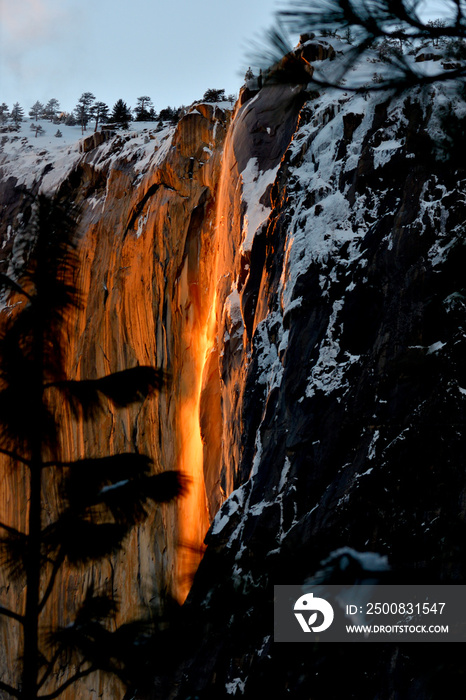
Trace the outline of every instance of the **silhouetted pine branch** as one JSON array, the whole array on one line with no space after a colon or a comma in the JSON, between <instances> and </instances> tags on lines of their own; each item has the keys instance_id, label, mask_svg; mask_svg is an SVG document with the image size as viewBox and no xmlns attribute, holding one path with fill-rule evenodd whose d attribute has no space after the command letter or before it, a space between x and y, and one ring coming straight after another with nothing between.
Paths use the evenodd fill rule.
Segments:
<instances>
[{"instance_id":1,"label":"silhouetted pine branch","mask_svg":"<svg viewBox=\"0 0 466 700\"><path fill-rule=\"evenodd\" d=\"M66 473L63 483L63 496L71 512L82 513L99 505L108 511L116 522L134 525L147 516L147 504L149 500L158 503L170 502L182 495L186 487L186 480L180 472L172 471L150 476L151 459L144 455L128 453L110 457L80 460L66 465Z\"/></svg>"},{"instance_id":2,"label":"silhouetted pine branch","mask_svg":"<svg viewBox=\"0 0 466 700\"><path fill-rule=\"evenodd\" d=\"M0 690L1 690L9 695L13 697L19 698L21 697L20 692L19 690L2 681L0 681Z\"/></svg>"},{"instance_id":3,"label":"silhouetted pine branch","mask_svg":"<svg viewBox=\"0 0 466 700\"><path fill-rule=\"evenodd\" d=\"M75 618L75 624L79 626L89 623L89 621L100 621L114 615L118 612L119 606L115 599L110 599L108 594L95 594L92 584L86 594L85 598L78 611Z\"/></svg>"},{"instance_id":4,"label":"silhouetted pine branch","mask_svg":"<svg viewBox=\"0 0 466 700\"><path fill-rule=\"evenodd\" d=\"M96 410L102 407L102 401L104 396L118 407L125 407L133 403L140 402L155 392L164 389L168 384L169 376L165 371L149 366L137 366L133 368L116 372L98 379L90 380L67 380L54 382L49 386L55 386L63 392L72 407L75 414L79 416L82 412L86 418L95 418Z\"/></svg>"},{"instance_id":5,"label":"silhouetted pine branch","mask_svg":"<svg viewBox=\"0 0 466 700\"><path fill-rule=\"evenodd\" d=\"M55 341L59 341L64 330L65 322L71 310L82 306L82 298L76 286L76 275L79 264L79 259L76 248L75 223L77 212L67 211L45 196L39 196L31 228L31 233L34 239L34 245L29 258L29 262L20 279L24 288L32 287L40 326L54 337Z\"/></svg>"},{"instance_id":6,"label":"silhouetted pine branch","mask_svg":"<svg viewBox=\"0 0 466 700\"><path fill-rule=\"evenodd\" d=\"M54 586L58 573L60 570L65 558L65 555L62 548L59 548L58 551L54 552L54 558L52 562L52 569L50 573L48 582L46 587L38 604L38 610L39 614L41 613L53 591ZM48 558L49 562L50 560L49 556Z\"/></svg>"},{"instance_id":7,"label":"silhouetted pine branch","mask_svg":"<svg viewBox=\"0 0 466 700\"><path fill-rule=\"evenodd\" d=\"M95 503L103 505L118 522L134 525L147 516L147 502L151 500L157 503L164 503L172 501L180 495L183 490L182 480L178 472L165 472L157 475L144 477L140 479L128 481L124 480L102 488L95 498Z\"/></svg>"},{"instance_id":8,"label":"silhouetted pine branch","mask_svg":"<svg viewBox=\"0 0 466 700\"><path fill-rule=\"evenodd\" d=\"M41 689L53 672L57 663L60 660L61 650L57 648L50 659L47 659L43 666L43 671L42 675L39 679L37 685L38 691Z\"/></svg>"},{"instance_id":9,"label":"silhouetted pine branch","mask_svg":"<svg viewBox=\"0 0 466 700\"><path fill-rule=\"evenodd\" d=\"M275 27L266 32L263 40L247 61L261 67L264 78L264 84L285 83L298 85L309 84L319 87L338 87L346 91L395 89L400 91L415 85L426 85L439 81L454 81L466 76L466 68L464 64L452 70L440 70L432 75L422 72L418 65L406 59L402 52L397 55L395 50L390 59L390 70L386 70L386 79L376 83L371 83L354 75L343 86L342 81L358 60L383 42L436 42L440 39L462 40L466 38L465 2L451 0L445 3L445 9L450 11L450 17L440 22L425 21L419 13L423 3L419 0L289 0L287 6L275 13ZM324 71L316 63L311 75L307 75L306 62L302 60L300 52L293 50L290 35L297 35L324 40L329 36L344 38L345 34L351 39L343 55L339 55L330 68L326 66Z\"/></svg>"},{"instance_id":10,"label":"silhouetted pine branch","mask_svg":"<svg viewBox=\"0 0 466 700\"><path fill-rule=\"evenodd\" d=\"M0 448L0 454L10 457L10 459L14 461L15 462L20 462L26 466L30 465L30 460L27 459L18 453L14 451L9 450L2 448ZM1 528L1 523L0 526Z\"/></svg>"},{"instance_id":11,"label":"silhouetted pine branch","mask_svg":"<svg viewBox=\"0 0 466 700\"><path fill-rule=\"evenodd\" d=\"M31 301L32 298L19 284L3 272L0 272L0 289L6 289L14 292L18 294L23 296Z\"/></svg>"},{"instance_id":12,"label":"silhouetted pine branch","mask_svg":"<svg viewBox=\"0 0 466 700\"><path fill-rule=\"evenodd\" d=\"M148 498L157 503L166 503L171 502L175 499L186 494L189 486L189 480L184 474L177 471L167 471L145 478L145 487Z\"/></svg>"},{"instance_id":13,"label":"silhouetted pine branch","mask_svg":"<svg viewBox=\"0 0 466 700\"><path fill-rule=\"evenodd\" d=\"M111 655L109 641L112 633L106 625L110 621L114 621L115 616L119 609L118 602L108 593L94 593L94 589L91 584L84 599L77 611L73 623L55 630L49 634L48 641L51 647L56 649L59 654L69 663L71 661L79 664L84 661L89 661L91 665L102 670L112 670L110 661Z\"/></svg>"},{"instance_id":14,"label":"silhouetted pine branch","mask_svg":"<svg viewBox=\"0 0 466 700\"><path fill-rule=\"evenodd\" d=\"M49 637L49 645L55 649L54 656L77 664L87 661L92 667L104 672L116 675L126 685L136 682L140 685L144 675L150 676L154 661L148 667L147 662L152 656L141 653L144 648L156 643L159 657L163 655L159 642L154 641L168 629L167 622L156 616L148 616L127 622L115 627L114 618L120 607L116 601L110 601L107 595L94 595L92 587L90 593L86 598L77 615L74 623L54 631Z\"/></svg>"},{"instance_id":15,"label":"silhouetted pine branch","mask_svg":"<svg viewBox=\"0 0 466 700\"><path fill-rule=\"evenodd\" d=\"M20 536L22 533L15 528L8 525L2 522L0 522L0 530L4 530L8 533L12 534L14 536Z\"/></svg>"},{"instance_id":16,"label":"silhouetted pine branch","mask_svg":"<svg viewBox=\"0 0 466 700\"><path fill-rule=\"evenodd\" d=\"M101 522L99 511L86 516L76 515L67 511L56 520L52 525L45 529L43 536L44 543L48 551L56 551L59 547L70 564L76 565L96 561L114 554L121 550L125 539L131 530L131 525L113 522Z\"/></svg>"},{"instance_id":17,"label":"silhouetted pine branch","mask_svg":"<svg viewBox=\"0 0 466 700\"><path fill-rule=\"evenodd\" d=\"M57 427L51 410L45 403L38 407L32 399L30 392L31 387L27 380L27 375L25 374L11 381L10 385L0 390L0 442L3 449L12 454L13 450L6 450L6 448L19 447L29 456L18 460L26 464L30 459L31 441L40 438L44 446L52 447L57 443Z\"/></svg>"},{"instance_id":18,"label":"silhouetted pine branch","mask_svg":"<svg viewBox=\"0 0 466 700\"><path fill-rule=\"evenodd\" d=\"M67 320L71 311L82 306L82 297L76 286L76 274L79 262L74 232L77 212L71 210L67 212L55 202L40 194L34 205L28 232L29 249L26 254L27 260L21 269L12 270L15 278L5 274L0 275L0 285L18 293L18 299L13 298L11 302L22 301L21 297L26 297L29 303L20 311L19 318L14 312L11 319L18 325L16 336L26 345L31 338L31 333L42 333L46 340L45 345L49 344L61 348ZM45 347L46 354L52 349ZM14 332L10 326L7 333Z\"/></svg>"},{"instance_id":19,"label":"silhouetted pine branch","mask_svg":"<svg viewBox=\"0 0 466 700\"><path fill-rule=\"evenodd\" d=\"M44 552L49 556L58 551L72 564L76 565L98 560L120 551L133 526L142 521L148 514L147 501L158 503L170 502L182 495L187 486L186 479L177 472L164 472L157 475L115 481L99 488L100 480L91 481L88 489L82 486L74 492L65 479L65 490L69 505L56 520L43 531ZM112 462L112 458L104 458L108 466ZM77 484L78 478L73 476L72 483ZM95 460L83 460L83 462L91 462Z\"/></svg>"},{"instance_id":20,"label":"silhouetted pine branch","mask_svg":"<svg viewBox=\"0 0 466 700\"><path fill-rule=\"evenodd\" d=\"M0 567L4 569L8 574L10 579L17 580L24 576L25 572L25 562L27 554L28 539L25 534L16 531L15 533L10 532L0 537Z\"/></svg>"},{"instance_id":21,"label":"silhouetted pine branch","mask_svg":"<svg viewBox=\"0 0 466 700\"><path fill-rule=\"evenodd\" d=\"M24 618L16 612L2 606L0 606L0 616L8 617L15 620L20 623L24 623Z\"/></svg>"},{"instance_id":22,"label":"silhouetted pine branch","mask_svg":"<svg viewBox=\"0 0 466 700\"><path fill-rule=\"evenodd\" d=\"M64 682L57 687L54 691L49 693L40 695L41 700L53 700L61 695L66 689L74 684L79 680L85 678L99 670L97 667L90 666L85 669L74 674Z\"/></svg>"},{"instance_id":23,"label":"silhouetted pine branch","mask_svg":"<svg viewBox=\"0 0 466 700\"><path fill-rule=\"evenodd\" d=\"M138 479L150 472L152 461L150 457L136 453L124 453L106 457L84 459L62 464L61 469L66 470L63 495L72 508L82 508L82 504L88 504L94 501L102 487L117 483L123 480Z\"/></svg>"}]
</instances>

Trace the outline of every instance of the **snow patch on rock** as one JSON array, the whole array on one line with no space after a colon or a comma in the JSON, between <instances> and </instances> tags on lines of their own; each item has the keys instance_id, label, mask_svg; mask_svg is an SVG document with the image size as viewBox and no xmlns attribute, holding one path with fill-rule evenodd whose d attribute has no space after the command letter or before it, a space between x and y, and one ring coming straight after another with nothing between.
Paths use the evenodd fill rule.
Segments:
<instances>
[{"instance_id":1,"label":"snow patch on rock","mask_svg":"<svg viewBox=\"0 0 466 700\"><path fill-rule=\"evenodd\" d=\"M242 244L242 251L247 252L251 250L254 237L257 231L267 219L271 210L271 206L266 206L260 202L267 189L275 180L279 165L274 168L263 172L258 168L258 158L251 158L248 162L245 169L241 172L242 184L242 200L246 206L246 210L243 221Z\"/></svg>"}]
</instances>

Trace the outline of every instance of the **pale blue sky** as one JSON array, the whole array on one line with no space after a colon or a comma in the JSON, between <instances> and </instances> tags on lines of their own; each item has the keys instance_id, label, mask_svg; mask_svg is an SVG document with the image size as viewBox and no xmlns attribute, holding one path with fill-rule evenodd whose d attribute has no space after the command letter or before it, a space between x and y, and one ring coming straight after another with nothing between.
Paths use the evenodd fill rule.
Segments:
<instances>
[{"instance_id":1,"label":"pale blue sky","mask_svg":"<svg viewBox=\"0 0 466 700\"><path fill-rule=\"evenodd\" d=\"M71 111L83 91L90 91L111 107L120 96L131 106L135 106L137 96L150 95L157 110L169 105L188 104L201 97L207 88L225 88L227 93L237 92L243 81L240 71L244 65L245 45L272 22L275 0L124 0L0 0L0 99L9 105L18 100L27 111L36 100L46 101L52 97L59 99L63 108Z\"/></svg>"},{"instance_id":2,"label":"pale blue sky","mask_svg":"<svg viewBox=\"0 0 466 700\"><path fill-rule=\"evenodd\" d=\"M150 95L156 109L190 103L201 97L207 88L225 88L228 93L237 92L243 80L248 45L272 24L274 10L287 4L284 0L120 0L0 0L0 100L10 106L18 100L27 112L36 100L44 102L56 96L64 110L71 111L84 91L89 91L112 107L117 99L122 98L133 108L139 95ZM427 0L440 8L449 4L448 0Z\"/></svg>"}]
</instances>

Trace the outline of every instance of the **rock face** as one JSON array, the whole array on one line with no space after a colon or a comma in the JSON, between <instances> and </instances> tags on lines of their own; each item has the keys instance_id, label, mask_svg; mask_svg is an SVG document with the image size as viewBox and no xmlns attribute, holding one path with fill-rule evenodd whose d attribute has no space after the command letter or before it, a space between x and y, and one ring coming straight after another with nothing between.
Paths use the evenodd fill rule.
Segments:
<instances>
[{"instance_id":1,"label":"rock face","mask_svg":"<svg viewBox=\"0 0 466 700\"><path fill-rule=\"evenodd\" d=\"M263 161L260 147L254 151L257 133L270 134L276 127L271 114L259 125L263 104L278 102L266 87L237 113L224 149L228 183L221 181L220 198L225 211L219 222L220 266L218 320L220 390L223 425L223 470L233 492L220 510L206 538L207 548L185 608L181 632L188 640L175 686L169 678L165 695L170 698L243 696L391 698L440 698L445 686L462 675L459 651L432 654L390 645L362 656L353 647L331 652L273 643L273 584L301 583L318 569L320 562L341 546L388 555L395 582L464 582L465 475L464 432L464 285L463 274L465 207L461 190L465 172L454 153L454 136L444 116L455 108L439 90L412 93L399 98L350 96L340 92L311 99L300 110L296 131L291 126L279 140L282 159Z\"/></svg>"},{"instance_id":2,"label":"rock face","mask_svg":"<svg viewBox=\"0 0 466 700\"><path fill-rule=\"evenodd\" d=\"M297 698L419 699L435 697L462 669L455 649L447 654L388 646L326 650L273 643L273 584L304 582L334 550L344 546L388 556L396 582L464 582L466 497L464 442L465 400L464 182L464 166L454 152L464 105L438 88L393 97L325 92L311 96L302 89L277 84L243 96L232 120L213 105L196 105L175 127L145 138L116 137L77 158L57 180L58 165L48 164L34 183L16 178L5 167L2 193L5 216L4 249L17 256L32 197L38 189L57 190L62 201L83 205L80 223L81 286L87 295L84 310L76 316L69 349L70 376L91 378L138 364L155 364L173 373L171 389L136 410L107 413L100 424L79 427L62 406L63 444L70 458L131 448L150 453L159 469L181 468L191 479L189 494L176 507L161 508L133 538L123 557L92 573L100 584L111 578L115 593L124 601L122 618L168 589L183 601L202 554L205 533L207 547L174 635L171 664L154 682L154 698L292 697ZM5 470L0 519L19 525L24 515L14 509L22 475ZM103 679L74 690L70 697L119 697L120 689ZM64 598L80 590L80 573L67 572L62 584ZM309 60L332 59L331 52L312 43L301 48ZM128 697L150 697L148 691L136 688ZM3 631L3 648L15 642Z\"/></svg>"},{"instance_id":3,"label":"rock face","mask_svg":"<svg viewBox=\"0 0 466 700\"><path fill-rule=\"evenodd\" d=\"M79 148L80 152L87 153L91 151L99 146L104 142L109 140L115 136L115 132L111 130L102 130L94 133L90 136L83 138L80 143Z\"/></svg>"}]
</instances>

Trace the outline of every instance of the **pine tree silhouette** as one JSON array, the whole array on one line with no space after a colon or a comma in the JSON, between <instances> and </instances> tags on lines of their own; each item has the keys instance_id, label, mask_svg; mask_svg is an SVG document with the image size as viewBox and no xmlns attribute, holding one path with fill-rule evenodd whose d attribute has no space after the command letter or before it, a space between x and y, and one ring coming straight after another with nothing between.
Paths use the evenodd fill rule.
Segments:
<instances>
[{"instance_id":1,"label":"pine tree silhouette","mask_svg":"<svg viewBox=\"0 0 466 700\"><path fill-rule=\"evenodd\" d=\"M0 274L0 284L11 303L0 315L0 451L15 466L22 465L26 470L28 485L27 527L24 532L0 522L0 563L11 577L22 577L26 594L24 609L14 610L0 606L0 614L7 623L19 625L22 636L21 678L16 688L0 679L0 690L21 700L53 699L78 680L99 670L116 674L127 685L131 680L131 667L134 663L134 642L138 635L147 634L151 620L141 620L110 628L107 623L118 610L118 604L108 591L95 591L91 583L71 625L44 633L40 617L53 594L58 575L63 566L79 566L95 562L121 549L130 530L147 517L151 504L170 502L183 493L187 483L179 472L151 473L152 460L144 454L127 453L69 461L60 460L57 421L53 409L57 394L70 403L76 421L99 420L99 411L108 401L118 408L144 401L147 396L166 387L169 378L163 371L149 366L138 366L93 380L69 380L64 374L64 354L66 329L71 313L83 303L75 283L78 260L74 239L75 220L55 202L40 196L35 205L35 222L22 250L27 262L19 276ZM61 496L58 515L52 523L45 519L44 487L53 478ZM59 667L75 663L75 671L50 691L50 684Z\"/></svg>"}]
</instances>

